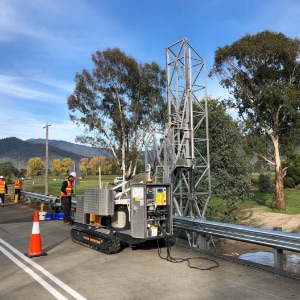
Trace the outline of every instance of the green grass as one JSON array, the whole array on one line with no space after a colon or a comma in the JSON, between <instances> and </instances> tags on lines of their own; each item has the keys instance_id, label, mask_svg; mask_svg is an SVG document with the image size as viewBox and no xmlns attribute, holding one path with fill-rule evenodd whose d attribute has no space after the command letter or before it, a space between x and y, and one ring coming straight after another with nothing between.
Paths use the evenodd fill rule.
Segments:
<instances>
[{"instance_id":1,"label":"green grass","mask_svg":"<svg viewBox=\"0 0 300 300\"><path fill-rule=\"evenodd\" d=\"M257 207L271 212L280 212L275 209L275 201L274 194L260 193L257 189L253 189L248 199L244 202L237 203L238 210L253 208ZM300 189L285 189L286 209L283 213L290 214L300 214ZM24 183L24 190L41 194L45 194L44 176L31 179L26 179ZM99 187L99 180L98 176L89 176L80 180L80 184L76 185L75 195L81 195L84 193L84 189L89 188L94 188ZM62 183L62 181L66 179L65 177L58 178L53 176L49 176L48 187L48 194L54 196L59 196ZM217 208L221 211L225 211L226 207L220 198L211 198L209 205ZM117 175L105 175L101 177L102 181L102 187L107 187L109 188L114 187L110 184ZM10 194L14 192L14 187L10 185L9 190ZM142 180L145 178L140 178L134 181Z\"/></svg>"},{"instance_id":2,"label":"green grass","mask_svg":"<svg viewBox=\"0 0 300 300\"><path fill-rule=\"evenodd\" d=\"M250 195L248 199L244 202L240 202L236 203L238 210L253 208L257 207L265 210L271 212L277 212L289 214L300 214L300 190L296 189L287 189L283 192L285 193L285 198L286 210L283 212L281 212L275 208L275 198L274 194L262 193L256 190L252 190ZM210 202L210 206L217 207L221 211L225 211L226 207L220 198L212 198Z\"/></svg>"},{"instance_id":3,"label":"green grass","mask_svg":"<svg viewBox=\"0 0 300 300\"><path fill-rule=\"evenodd\" d=\"M289 189L285 191L286 201L286 213L291 214L299 214L300 212L300 190L296 189Z\"/></svg>"},{"instance_id":4,"label":"green grass","mask_svg":"<svg viewBox=\"0 0 300 300\"><path fill-rule=\"evenodd\" d=\"M91 188L95 188L99 187L99 179L95 179L91 178L92 179L80 180L80 183L75 185L74 193L78 195L82 195L84 193L84 189ZM40 182L35 182L33 183L35 184L31 183L24 184L24 190L31 192L42 194L45 194L45 184ZM48 194L54 196L59 196L63 180L61 181L49 181L48 184ZM111 187L113 186L109 184L110 180L104 179L106 180L102 180L102 187Z\"/></svg>"},{"instance_id":5,"label":"green grass","mask_svg":"<svg viewBox=\"0 0 300 300\"><path fill-rule=\"evenodd\" d=\"M23 189L29 192L32 192L40 194L45 194L45 177L40 176L33 178L24 180ZM80 180L79 184L76 184L74 191L75 195L83 195L84 189L91 188L99 188L99 176L89 176ZM62 183L67 177L59 177L49 176L48 185L48 194L52 196L59 196ZM107 188L112 188L113 186L111 183L115 177L121 175L102 175L101 178L102 183L102 187ZM14 187L9 185L9 193L14 193ZM135 179L131 182L137 182L146 178L139 178Z\"/></svg>"}]
</instances>

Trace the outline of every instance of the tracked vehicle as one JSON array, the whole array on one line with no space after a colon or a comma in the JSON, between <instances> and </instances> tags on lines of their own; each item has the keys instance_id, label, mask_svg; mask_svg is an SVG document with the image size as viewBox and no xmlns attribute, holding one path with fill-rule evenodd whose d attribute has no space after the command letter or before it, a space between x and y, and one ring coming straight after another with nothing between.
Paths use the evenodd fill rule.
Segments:
<instances>
[{"instance_id":1,"label":"tracked vehicle","mask_svg":"<svg viewBox=\"0 0 300 300\"><path fill-rule=\"evenodd\" d=\"M71 230L71 238L75 242L107 254L112 254L117 253L125 246L135 246L154 239L163 240L165 234L172 234L172 212L171 191L170 184L156 183L133 183L122 192L114 192L121 187L117 186L112 189L102 188L93 188L84 190L84 195L76 197L76 209L74 226Z\"/></svg>"},{"instance_id":2,"label":"tracked vehicle","mask_svg":"<svg viewBox=\"0 0 300 300\"><path fill-rule=\"evenodd\" d=\"M75 222L76 226L71 232L73 240L107 253L117 253L122 245L137 245L156 238L162 239L165 234L172 234L172 205L174 205L174 214L196 218L204 218L206 213L211 195L211 186L209 146L207 100L205 62L196 50L183 38L166 48L167 77L168 121L162 130L151 129L145 143L145 164L153 164L149 170L148 178L152 175L158 183L142 183L126 186L124 181L121 192L117 192L118 185L112 189L87 189L82 197L77 199L76 215Z\"/></svg>"}]
</instances>

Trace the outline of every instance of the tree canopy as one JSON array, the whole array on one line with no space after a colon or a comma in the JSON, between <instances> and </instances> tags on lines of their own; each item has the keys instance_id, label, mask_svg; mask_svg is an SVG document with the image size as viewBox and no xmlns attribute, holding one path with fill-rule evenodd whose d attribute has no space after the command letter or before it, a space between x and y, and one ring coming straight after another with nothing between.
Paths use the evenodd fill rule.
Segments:
<instances>
[{"instance_id":1,"label":"tree canopy","mask_svg":"<svg viewBox=\"0 0 300 300\"><path fill-rule=\"evenodd\" d=\"M225 204L226 210L225 214L217 209L213 211L209 210L209 214L214 220L231 221L234 219L234 212L236 208L236 203L245 200L248 194L251 181L250 177L251 171L251 167L250 160L245 151L243 145L243 137L241 131L241 127L237 121L234 121L232 117L226 112L226 108L215 99L208 99L209 134L210 160L211 175L212 195L222 200L222 203Z\"/></svg>"},{"instance_id":2,"label":"tree canopy","mask_svg":"<svg viewBox=\"0 0 300 300\"><path fill-rule=\"evenodd\" d=\"M42 175L43 173L43 169L44 165L42 159L39 157L33 157L28 160L28 175L30 176L34 175L35 176Z\"/></svg>"},{"instance_id":3,"label":"tree canopy","mask_svg":"<svg viewBox=\"0 0 300 300\"><path fill-rule=\"evenodd\" d=\"M91 72L85 69L81 73L77 73L75 77L76 86L74 91L68 98L68 107L71 112L70 118L79 125L84 125L86 130L86 135L77 138L77 141L99 146L111 148L114 157L118 162L121 169L125 171L124 165L129 166L131 161L135 168L141 152L146 133L154 123L162 123L166 117L165 113L166 103L165 98L166 76L165 71L155 62L142 64L123 52L118 48L108 48L103 51L98 51L92 55L92 61L95 67ZM132 174L136 171L134 167Z\"/></svg>"},{"instance_id":4,"label":"tree canopy","mask_svg":"<svg viewBox=\"0 0 300 300\"><path fill-rule=\"evenodd\" d=\"M10 162L2 162L4 163L0 163L0 175L4 176L4 177L8 176L13 177L18 175L18 169L14 167L12 163Z\"/></svg>"},{"instance_id":5,"label":"tree canopy","mask_svg":"<svg viewBox=\"0 0 300 300\"><path fill-rule=\"evenodd\" d=\"M232 97L227 103L229 107L237 109L239 116L245 120L246 127L245 132L253 149L270 162L275 165L276 205L279 210L285 210L283 187L283 179L285 172L281 165L281 154L294 149L298 143L300 123L299 115L300 101L300 39L287 38L284 34L265 31L254 35L247 34L239 40L228 46L220 47L215 52L214 64L210 74L219 76L220 84L229 91Z\"/></svg>"}]
</instances>

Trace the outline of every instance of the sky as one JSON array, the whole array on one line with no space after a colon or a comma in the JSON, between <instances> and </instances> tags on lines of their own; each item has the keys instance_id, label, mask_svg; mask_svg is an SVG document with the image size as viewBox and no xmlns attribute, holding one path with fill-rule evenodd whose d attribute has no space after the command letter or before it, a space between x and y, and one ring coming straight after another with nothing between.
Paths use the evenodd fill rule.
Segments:
<instances>
[{"instance_id":1,"label":"sky","mask_svg":"<svg viewBox=\"0 0 300 300\"><path fill-rule=\"evenodd\" d=\"M29 0L0 0L0 138L15 137L24 140L32 138L46 138L45 126L49 124L49 139L63 140L74 143L76 136L83 133L83 128L77 127L70 119L67 104L67 98L75 89L74 75L84 69L93 70L91 55L99 50L117 47L141 63L156 62L166 69L166 47L186 37L191 46L205 59L207 72L211 69L216 48L231 44L247 34L254 34L266 30L282 33L291 38L300 38L300 0L294 0L179 0ZM214 98L224 98L228 93L219 84L217 79L207 78L207 94Z\"/></svg>"}]
</instances>

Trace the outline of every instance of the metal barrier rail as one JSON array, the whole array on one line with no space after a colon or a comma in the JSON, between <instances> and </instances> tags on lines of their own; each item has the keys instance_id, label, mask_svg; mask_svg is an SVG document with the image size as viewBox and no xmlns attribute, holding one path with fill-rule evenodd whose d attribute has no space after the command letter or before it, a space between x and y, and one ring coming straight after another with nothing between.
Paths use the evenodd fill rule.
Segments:
<instances>
[{"instance_id":1,"label":"metal barrier rail","mask_svg":"<svg viewBox=\"0 0 300 300\"><path fill-rule=\"evenodd\" d=\"M251 243L292 251L300 252L300 234L265 229L247 226L231 224L205 220L206 219L195 219L179 216L173 216L173 226L176 228L198 233L204 235L209 235ZM49 196L30 192L22 191L22 195L28 198L37 199L44 202L50 203L56 200L56 197ZM76 204L76 200L72 200L72 204Z\"/></svg>"},{"instance_id":2,"label":"metal barrier rail","mask_svg":"<svg viewBox=\"0 0 300 300\"><path fill-rule=\"evenodd\" d=\"M39 200L50 205L53 204L56 206L60 206L60 203L57 203L58 198L60 202L60 198L56 196L54 197L52 196L35 193L32 192L22 191L21 194L24 198L25 197L32 199ZM72 199L72 207L75 207L76 205L76 200L74 199Z\"/></svg>"},{"instance_id":3,"label":"metal barrier rail","mask_svg":"<svg viewBox=\"0 0 300 300\"><path fill-rule=\"evenodd\" d=\"M24 191L22 191L21 194L23 197L27 197L31 199L35 199L46 202L50 203L57 198L55 197L49 196L35 193Z\"/></svg>"},{"instance_id":4,"label":"metal barrier rail","mask_svg":"<svg viewBox=\"0 0 300 300\"><path fill-rule=\"evenodd\" d=\"M179 216L173 216L173 226L176 228L198 233L202 235L208 235L252 243L260 245L272 247L276 249L290 250L291 251L300 252L300 234L279 231L240 225L210 221L203 219L195 219Z\"/></svg>"},{"instance_id":5,"label":"metal barrier rail","mask_svg":"<svg viewBox=\"0 0 300 300\"><path fill-rule=\"evenodd\" d=\"M205 220L206 219L195 219L179 216L173 216L173 227L183 230L200 234L205 240L207 235L225 238L272 247L276 250L277 261L275 261L275 267L282 268L282 250L288 250L298 252L300 252L300 234L278 231L280 230L272 230L253 227ZM54 197L40 194L23 191L22 196L39 200L43 202L46 202L50 205L61 205L56 203L57 197ZM72 206L76 206L76 200L72 200ZM202 246L206 243L202 241Z\"/></svg>"}]
</instances>

